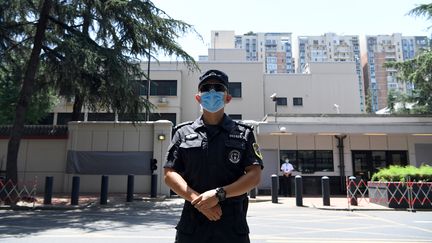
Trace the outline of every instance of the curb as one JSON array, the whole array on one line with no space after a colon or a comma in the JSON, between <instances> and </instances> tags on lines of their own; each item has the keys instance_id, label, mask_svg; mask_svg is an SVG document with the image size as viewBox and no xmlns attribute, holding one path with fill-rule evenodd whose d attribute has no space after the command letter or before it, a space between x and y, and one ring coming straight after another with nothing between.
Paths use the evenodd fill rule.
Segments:
<instances>
[{"instance_id":1,"label":"curb","mask_svg":"<svg viewBox=\"0 0 432 243\"><path fill-rule=\"evenodd\" d=\"M134 198L132 202L128 202L123 197L122 199L115 197L108 199L108 204L102 205L99 203L99 199L77 205L65 204L58 205L52 204L47 205L41 204L35 206L31 205L1 205L0 210L28 211L41 210L61 210L65 211L72 210L81 210L89 208L104 208L115 207L119 205L123 205L132 204L135 202L161 202L165 201L168 197L162 195L155 198L147 197L140 197Z\"/></svg>"}]
</instances>

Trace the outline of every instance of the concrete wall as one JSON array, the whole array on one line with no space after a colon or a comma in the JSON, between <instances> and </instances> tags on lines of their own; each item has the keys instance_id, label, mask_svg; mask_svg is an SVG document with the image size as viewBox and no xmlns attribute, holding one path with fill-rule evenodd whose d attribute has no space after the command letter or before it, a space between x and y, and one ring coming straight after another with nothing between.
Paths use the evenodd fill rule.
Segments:
<instances>
[{"instance_id":1,"label":"concrete wall","mask_svg":"<svg viewBox=\"0 0 432 243\"><path fill-rule=\"evenodd\" d=\"M158 168L156 172L158 176L158 192L164 194L169 194L169 189L163 182L163 166L166 152L170 142L171 136L172 123L168 121L158 121L154 122L141 123L134 125L129 122L122 122L118 123L110 122L73 122L69 123L69 139L26 139L22 140L19 152L18 161L18 170L19 180L31 184L37 177L37 192L42 193L44 189L46 176L54 176L54 187L53 189L55 193L71 193L72 177L76 175L80 177L80 192L85 193L96 192L100 192L101 179L101 175L92 175L70 174L66 173L67 155L68 150L83 151L115 151L119 152L138 151L153 151L153 156L158 162ZM109 192L114 193L126 193L127 183L127 175L109 175ZM150 193L150 175L137 175L135 178L135 193ZM4 161L2 170L5 168L8 139L0 139L0 161ZM165 134L165 141L157 140L160 134Z\"/></svg>"},{"instance_id":2,"label":"concrete wall","mask_svg":"<svg viewBox=\"0 0 432 243\"><path fill-rule=\"evenodd\" d=\"M27 185L32 185L36 182L39 191L43 191L46 176L53 176L55 182L53 190L60 193L63 189L65 178L67 139L23 139L21 142L18 157L18 176L20 183L24 183ZM2 170L6 169L7 148L9 139L0 139L0 159L2 166Z\"/></svg>"},{"instance_id":3,"label":"concrete wall","mask_svg":"<svg viewBox=\"0 0 432 243\"><path fill-rule=\"evenodd\" d=\"M355 72L355 63L310 63L311 74L268 74L264 76L264 91L265 114L275 114L275 103L269 98L273 93L277 93L277 97L283 97L287 98L287 106L277 106L278 114L313 114L338 113L333 104L339 105L340 113L349 114L354 114L361 113L360 106L360 98L358 94L358 83L357 76ZM303 100L303 106L293 106L293 97L301 97Z\"/></svg>"}]
</instances>

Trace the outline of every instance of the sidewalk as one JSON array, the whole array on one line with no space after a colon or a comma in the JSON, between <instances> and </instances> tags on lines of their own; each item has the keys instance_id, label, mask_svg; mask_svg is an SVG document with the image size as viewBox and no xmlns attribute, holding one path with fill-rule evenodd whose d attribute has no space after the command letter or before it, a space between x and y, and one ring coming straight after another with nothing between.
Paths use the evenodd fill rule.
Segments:
<instances>
[{"instance_id":1,"label":"sidewalk","mask_svg":"<svg viewBox=\"0 0 432 243\"><path fill-rule=\"evenodd\" d=\"M354 210L352 211L359 210L380 210L384 211L389 210L391 211L395 209L379 205L374 203L369 203L368 199L358 198L358 206L349 205L348 202L349 202L347 198L342 196L335 196L330 198L330 206L324 206L322 197L303 197L303 207L314 208L324 210ZM278 197L278 204L285 204L289 207L296 207L296 200L295 196L291 197ZM266 202L271 203L271 196L257 196L256 199L250 199L250 202L254 203L255 202L259 203L260 202Z\"/></svg>"},{"instance_id":2,"label":"sidewalk","mask_svg":"<svg viewBox=\"0 0 432 243\"><path fill-rule=\"evenodd\" d=\"M21 202L12 208L18 210L71 210L102 207L106 208L113 207L120 207L124 206L131 207L139 207L143 205L138 202L147 202L172 203L172 201L178 199L179 203L183 200L177 197L168 198L164 195L160 195L156 198L152 198L148 195L144 194L134 194L134 202L126 202L126 194L109 194L107 205L101 205L99 195L96 194L80 195L80 196L78 205L70 205L70 195L55 195L52 199L52 205L43 205L43 197L36 197L36 202ZM303 201L302 206L305 207L323 210L346 210L344 211L371 210L390 211L395 209L379 205L374 203L370 203L367 199L359 198L357 206L348 205L348 198L341 196L335 196L330 198L330 206L324 206L322 197L303 197ZM296 197L278 197L278 205L282 205L285 207L296 207ZM255 198L250 198L250 203L260 203L272 205L272 199L270 195L266 196L258 196ZM10 206L0 206L1 209L10 209Z\"/></svg>"}]
</instances>

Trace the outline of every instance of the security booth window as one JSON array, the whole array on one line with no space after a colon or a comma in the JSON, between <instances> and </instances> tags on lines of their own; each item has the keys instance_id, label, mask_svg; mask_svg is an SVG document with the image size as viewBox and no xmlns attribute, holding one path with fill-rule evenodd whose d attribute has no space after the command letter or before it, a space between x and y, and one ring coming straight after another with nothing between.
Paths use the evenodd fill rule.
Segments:
<instances>
[{"instance_id":1,"label":"security booth window","mask_svg":"<svg viewBox=\"0 0 432 243\"><path fill-rule=\"evenodd\" d=\"M334 171L333 150L280 150L280 166L284 162L285 158L288 158L293 166L295 171L298 171L305 174L309 173L313 173L317 171L326 171L324 172Z\"/></svg>"},{"instance_id":2,"label":"security booth window","mask_svg":"<svg viewBox=\"0 0 432 243\"><path fill-rule=\"evenodd\" d=\"M316 169L315 168L315 164L314 151L302 150L300 151L298 151L298 157L297 157L299 165L299 171L306 174L309 173L314 173Z\"/></svg>"},{"instance_id":3,"label":"security booth window","mask_svg":"<svg viewBox=\"0 0 432 243\"><path fill-rule=\"evenodd\" d=\"M324 151L319 150L317 151L315 151L315 157L316 167L316 171L334 171L333 156L333 151L329 150L322 150Z\"/></svg>"},{"instance_id":4,"label":"security booth window","mask_svg":"<svg viewBox=\"0 0 432 243\"><path fill-rule=\"evenodd\" d=\"M294 168L294 171L298 171L297 156L297 151L295 150L281 150L280 153L280 160L279 169L285 161L285 159L289 159L289 161Z\"/></svg>"}]
</instances>

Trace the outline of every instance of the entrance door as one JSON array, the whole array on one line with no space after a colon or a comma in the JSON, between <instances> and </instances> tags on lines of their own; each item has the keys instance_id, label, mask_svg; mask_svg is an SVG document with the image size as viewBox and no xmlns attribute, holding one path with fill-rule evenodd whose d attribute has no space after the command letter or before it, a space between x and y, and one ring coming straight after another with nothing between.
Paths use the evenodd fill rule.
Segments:
<instances>
[{"instance_id":1,"label":"entrance door","mask_svg":"<svg viewBox=\"0 0 432 243\"><path fill-rule=\"evenodd\" d=\"M408 164L406 151L352 151L353 171L354 176L358 179L369 180L371 179L372 175L382 168L384 168L390 165L399 165L404 166Z\"/></svg>"},{"instance_id":2,"label":"entrance door","mask_svg":"<svg viewBox=\"0 0 432 243\"><path fill-rule=\"evenodd\" d=\"M353 175L358 179L362 179L367 181L370 179L372 167L370 161L371 161L370 156L370 151L354 151L352 152L353 170Z\"/></svg>"}]
</instances>

